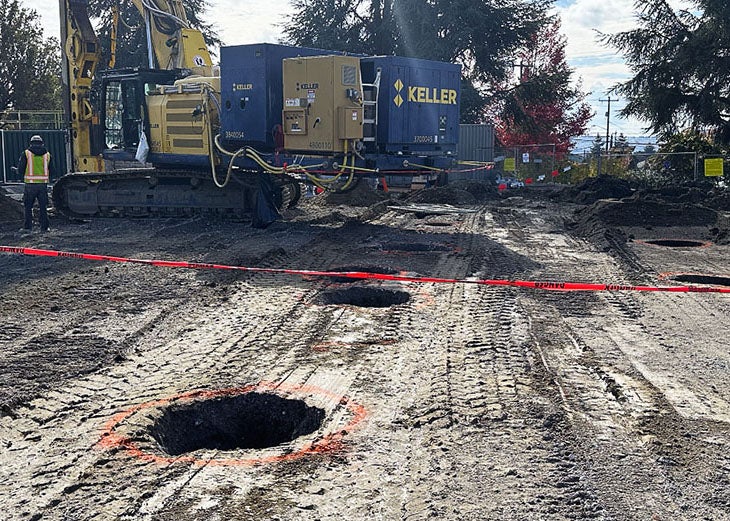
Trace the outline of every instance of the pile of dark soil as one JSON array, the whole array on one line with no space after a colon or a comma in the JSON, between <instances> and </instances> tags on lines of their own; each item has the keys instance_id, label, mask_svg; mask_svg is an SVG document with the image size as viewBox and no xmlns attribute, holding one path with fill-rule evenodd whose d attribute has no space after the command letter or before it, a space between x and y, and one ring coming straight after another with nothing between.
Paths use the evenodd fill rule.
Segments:
<instances>
[{"instance_id":1,"label":"pile of dark soil","mask_svg":"<svg viewBox=\"0 0 730 521\"><path fill-rule=\"evenodd\" d=\"M663 227L690 226L704 226L713 225L717 220L717 211L700 205L675 203L650 198L636 197L618 201L612 200L601 200L575 212L580 222L586 216L596 217L606 225L631 227L640 226Z\"/></svg>"},{"instance_id":2,"label":"pile of dark soil","mask_svg":"<svg viewBox=\"0 0 730 521\"><path fill-rule=\"evenodd\" d=\"M355 187L344 192L326 192L317 198L322 204L338 206L339 205L344 205L356 207L368 207L390 198L386 193L372 189L365 180L360 180Z\"/></svg>"},{"instance_id":3,"label":"pile of dark soil","mask_svg":"<svg viewBox=\"0 0 730 521\"><path fill-rule=\"evenodd\" d=\"M634 192L635 188L629 181L622 179L606 175L602 175L594 178L588 178L574 186L557 194L560 199L569 202L574 202L580 204L592 204L601 199L620 199L631 196Z\"/></svg>"},{"instance_id":4,"label":"pile of dark soil","mask_svg":"<svg viewBox=\"0 0 730 521\"><path fill-rule=\"evenodd\" d=\"M697 182L690 182L680 185L663 187L658 189L649 189L640 191L640 197L645 200L683 204L694 204L703 205L718 210L722 210L726 211L730 210L730 191L723 188L717 187L710 183L701 181Z\"/></svg>"},{"instance_id":5,"label":"pile of dark soil","mask_svg":"<svg viewBox=\"0 0 730 521\"><path fill-rule=\"evenodd\" d=\"M24 213L22 204L9 197L4 194L0 193L0 222L7 222L14 221L21 222Z\"/></svg>"},{"instance_id":6,"label":"pile of dark soil","mask_svg":"<svg viewBox=\"0 0 730 521\"><path fill-rule=\"evenodd\" d=\"M721 211L730 212L730 190L726 189L713 189L706 195L705 204L710 207Z\"/></svg>"},{"instance_id":7,"label":"pile of dark soil","mask_svg":"<svg viewBox=\"0 0 730 521\"><path fill-rule=\"evenodd\" d=\"M722 224L718 212L703 205L684 203L675 203L638 193L634 196L620 200L600 200L576 211L572 222L567 222L566 226L578 235L589 238L595 243L606 246L606 242L615 247L626 240L625 228L643 227L647 228L662 227L715 227L708 230L717 238L727 240L728 226Z\"/></svg>"},{"instance_id":8,"label":"pile of dark soil","mask_svg":"<svg viewBox=\"0 0 730 521\"><path fill-rule=\"evenodd\" d=\"M730 244L730 215L724 214L720 214L717 221L716 226L710 229L711 238L714 243L724 245Z\"/></svg>"},{"instance_id":9,"label":"pile of dark soil","mask_svg":"<svg viewBox=\"0 0 730 521\"><path fill-rule=\"evenodd\" d=\"M479 203L499 198L498 186L494 183L471 180L463 180L449 183L449 186L458 190L463 190L473 195Z\"/></svg>"},{"instance_id":10,"label":"pile of dark soil","mask_svg":"<svg viewBox=\"0 0 730 521\"><path fill-rule=\"evenodd\" d=\"M451 184L447 186L422 189L409 196L405 201L409 203L424 203L439 204L462 205L475 205L478 201L477 197L468 191L464 189L457 188Z\"/></svg>"}]
</instances>

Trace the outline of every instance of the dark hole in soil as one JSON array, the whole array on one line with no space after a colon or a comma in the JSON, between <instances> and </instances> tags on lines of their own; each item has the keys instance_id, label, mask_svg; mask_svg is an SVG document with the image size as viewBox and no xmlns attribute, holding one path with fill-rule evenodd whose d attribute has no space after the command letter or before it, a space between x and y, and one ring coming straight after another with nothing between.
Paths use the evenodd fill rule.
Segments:
<instances>
[{"instance_id":1,"label":"dark hole in soil","mask_svg":"<svg viewBox=\"0 0 730 521\"><path fill-rule=\"evenodd\" d=\"M369 273L392 274L398 273L392 269L374 266L363 266L351 265L349 266L344 266L332 268L327 271L340 272L360 272ZM365 279L360 279L345 277L331 277L330 280L339 283L350 283L359 281Z\"/></svg>"},{"instance_id":2,"label":"dark hole in soil","mask_svg":"<svg viewBox=\"0 0 730 521\"><path fill-rule=\"evenodd\" d=\"M680 282L704 284L722 286L730 286L730 277L695 274L681 274L670 277L672 280Z\"/></svg>"},{"instance_id":3,"label":"dark hole in soil","mask_svg":"<svg viewBox=\"0 0 730 521\"><path fill-rule=\"evenodd\" d=\"M447 227L452 226L452 223L448 222L440 221L432 221L424 223L426 226L441 227Z\"/></svg>"},{"instance_id":4,"label":"dark hole in soil","mask_svg":"<svg viewBox=\"0 0 730 521\"><path fill-rule=\"evenodd\" d=\"M675 248L682 248L701 247L705 245L705 243L701 241L688 240L670 239L660 239L656 240L649 240L645 241L646 243L658 246L670 247Z\"/></svg>"},{"instance_id":5,"label":"dark hole in soil","mask_svg":"<svg viewBox=\"0 0 730 521\"><path fill-rule=\"evenodd\" d=\"M450 248L445 245L441 244L415 243L405 243L389 242L381 244L381 249L387 251L423 252L438 251L448 251Z\"/></svg>"},{"instance_id":6,"label":"dark hole in soil","mask_svg":"<svg viewBox=\"0 0 730 521\"><path fill-rule=\"evenodd\" d=\"M321 426L326 412L320 408L308 406L301 400L283 398L274 394L253 392L236 396L197 401L183 405L174 405L167 409L152 427L151 434L165 452L170 455L175 456L201 449L225 450L244 449L256 449L276 446L313 432Z\"/></svg>"},{"instance_id":7,"label":"dark hole in soil","mask_svg":"<svg viewBox=\"0 0 730 521\"><path fill-rule=\"evenodd\" d=\"M404 291L392 290L379 288L359 287L345 289L325 292L319 296L317 304L330 305L328 304L340 305L345 304L362 307L388 307L408 302L410 298L410 294Z\"/></svg>"}]
</instances>

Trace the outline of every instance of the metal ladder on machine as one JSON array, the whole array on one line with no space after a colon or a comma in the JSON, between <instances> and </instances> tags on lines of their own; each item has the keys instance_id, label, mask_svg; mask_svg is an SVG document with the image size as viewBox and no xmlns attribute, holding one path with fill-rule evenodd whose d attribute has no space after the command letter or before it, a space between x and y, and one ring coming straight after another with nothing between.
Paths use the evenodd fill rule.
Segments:
<instances>
[{"instance_id":1,"label":"metal ladder on machine","mask_svg":"<svg viewBox=\"0 0 730 521\"><path fill-rule=\"evenodd\" d=\"M375 143L376 139L378 119L378 111L377 109L380 86L381 74L381 70L378 69L373 83L362 83L363 93L363 140L366 144L371 143Z\"/></svg>"}]
</instances>

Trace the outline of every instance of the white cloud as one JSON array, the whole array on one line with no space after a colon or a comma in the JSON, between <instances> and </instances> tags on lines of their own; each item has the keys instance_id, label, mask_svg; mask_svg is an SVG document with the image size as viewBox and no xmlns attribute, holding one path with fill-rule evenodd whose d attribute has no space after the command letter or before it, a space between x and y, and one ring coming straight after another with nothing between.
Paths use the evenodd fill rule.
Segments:
<instances>
[{"instance_id":1,"label":"white cloud","mask_svg":"<svg viewBox=\"0 0 730 521\"><path fill-rule=\"evenodd\" d=\"M60 25L61 27L59 8L59 2L55 0L31 0L29 1L21 2L22 7L34 10L39 14L44 37L51 37L60 38Z\"/></svg>"},{"instance_id":2,"label":"white cloud","mask_svg":"<svg viewBox=\"0 0 730 521\"><path fill-rule=\"evenodd\" d=\"M576 80L581 79L583 91L590 93L587 100L595 112L588 131L591 134L601 133L605 135L607 125L611 132L615 131L630 135L639 135L644 133L643 128L646 124L633 118L620 118L618 112L625 104L622 99L611 103L611 118L608 124L605 116L609 103L599 101L608 99L610 88L622 81L629 79L632 75L621 56L613 49L600 42L600 34L611 34L636 28L636 21L633 0L577 0L567 5L563 2L555 8L562 21L562 32L567 38L566 59L571 67L575 70ZM616 95L611 95L611 99L616 99Z\"/></svg>"},{"instance_id":3,"label":"white cloud","mask_svg":"<svg viewBox=\"0 0 730 521\"><path fill-rule=\"evenodd\" d=\"M288 0L269 0L265 2L249 0L242 1L230 0L212 0L211 5L206 14L206 21L213 23L225 45L235 45L251 43L276 43L282 31L276 25L294 12ZM25 7L36 10L40 16L45 37L53 36L58 38L60 34L60 20L59 5L57 0L31 0L25 4Z\"/></svg>"},{"instance_id":4,"label":"white cloud","mask_svg":"<svg viewBox=\"0 0 730 521\"><path fill-rule=\"evenodd\" d=\"M214 22L224 45L235 45L255 43L277 43L281 35L281 29L276 25L282 22L294 12L288 0L268 0L264 2L259 1L213 0L213 5L208 11L209 20Z\"/></svg>"}]
</instances>

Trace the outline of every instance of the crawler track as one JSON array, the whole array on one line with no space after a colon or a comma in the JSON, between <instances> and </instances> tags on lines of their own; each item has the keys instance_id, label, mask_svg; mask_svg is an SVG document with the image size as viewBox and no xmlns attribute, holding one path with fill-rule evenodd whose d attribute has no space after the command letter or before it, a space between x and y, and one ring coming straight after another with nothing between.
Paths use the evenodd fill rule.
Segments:
<instances>
[{"instance_id":1,"label":"crawler track","mask_svg":"<svg viewBox=\"0 0 730 521\"><path fill-rule=\"evenodd\" d=\"M78 218L93 217L188 217L199 214L227 218L249 218L255 207L257 187L255 174L233 176L225 188L218 188L210 177L210 173L148 169L125 169L109 173L75 173L64 176L55 183L52 194L54 206L65 216ZM300 196L298 181L289 175L270 176L279 192L274 196L276 204L281 210L295 206Z\"/></svg>"}]
</instances>

